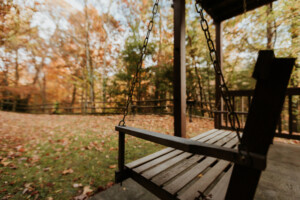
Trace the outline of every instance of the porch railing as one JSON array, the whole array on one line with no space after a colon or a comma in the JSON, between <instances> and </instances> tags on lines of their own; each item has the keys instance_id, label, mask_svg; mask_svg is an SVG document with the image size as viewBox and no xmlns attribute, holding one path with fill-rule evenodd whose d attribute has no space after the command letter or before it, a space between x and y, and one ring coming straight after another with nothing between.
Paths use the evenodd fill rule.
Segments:
<instances>
[{"instance_id":1,"label":"porch railing","mask_svg":"<svg viewBox=\"0 0 300 200\"><path fill-rule=\"evenodd\" d=\"M286 97L283 108L280 118L278 122L276 133L276 137L280 137L284 138L300 140L300 88L288 88L286 93ZM243 129L245 124L251 102L252 98L253 98L254 90L236 90L234 91L230 91L230 95L234 103L235 110L239 117ZM228 119L228 113L224 107L222 110L215 113L221 115L220 120L221 118L221 126L218 128L225 129L230 129L230 125Z\"/></svg>"}]
</instances>

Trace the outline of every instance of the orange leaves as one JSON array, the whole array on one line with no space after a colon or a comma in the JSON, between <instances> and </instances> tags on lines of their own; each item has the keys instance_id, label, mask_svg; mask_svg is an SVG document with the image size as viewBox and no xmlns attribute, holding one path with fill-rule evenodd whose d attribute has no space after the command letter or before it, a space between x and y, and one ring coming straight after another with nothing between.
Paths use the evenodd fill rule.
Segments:
<instances>
[{"instance_id":1,"label":"orange leaves","mask_svg":"<svg viewBox=\"0 0 300 200\"><path fill-rule=\"evenodd\" d=\"M109 168L111 169L115 169L116 167L116 165L110 165Z\"/></svg>"},{"instance_id":2,"label":"orange leaves","mask_svg":"<svg viewBox=\"0 0 300 200\"><path fill-rule=\"evenodd\" d=\"M24 147L21 145L20 145L16 147L16 149L18 152L22 152L22 153L26 151Z\"/></svg>"}]
</instances>

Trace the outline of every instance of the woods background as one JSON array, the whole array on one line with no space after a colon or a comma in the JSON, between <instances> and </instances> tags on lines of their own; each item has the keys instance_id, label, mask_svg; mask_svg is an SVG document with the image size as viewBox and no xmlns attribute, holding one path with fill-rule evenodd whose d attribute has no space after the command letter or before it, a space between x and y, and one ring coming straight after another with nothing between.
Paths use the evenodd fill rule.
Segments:
<instances>
[{"instance_id":1,"label":"woods background","mask_svg":"<svg viewBox=\"0 0 300 200\"><path fill-rule=\"evenodd\" d=\"M51 1L1 0L0 31L0 93L1 109L24 112L63 113L118 113L124 104L128 88L137 64L150 15L153 1L115 0L104 1L86 0L59 0ZM230 90L243 89L253 89L254 82L251 77L258 51L262 49L274 49L277 57L299 57L300 5L296 0L279 0L271 4L229 20L223 23L224 74ZM172 111L173 47L173 16L172 1L160 1L159 15L155 18L155 23L148 48L147 55L134 97L135 103L141 109L168 113ZM187 8L187 32L186 43L187 53L186 57L187 71L187 99L202 102L199 106L204 110L211 110L214 103L214 72L210 62L206 42L199 23L193 1L189 0ZM299 58L290 83L290 87L300 87L300 82ZM298 108L299 96L293 99L293 107ZM209 19L211 29L214 34L213 20ZM207 112L207 116L211 117L211 113Z\"/></svg>"}]
</instances>

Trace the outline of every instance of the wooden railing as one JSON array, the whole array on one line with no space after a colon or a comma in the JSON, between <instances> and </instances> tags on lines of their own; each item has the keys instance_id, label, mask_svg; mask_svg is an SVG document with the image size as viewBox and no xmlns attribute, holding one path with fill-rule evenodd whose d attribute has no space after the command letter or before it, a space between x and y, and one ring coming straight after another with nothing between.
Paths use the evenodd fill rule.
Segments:
<instances>
[{"instance_id":1,"label":"wooden railing","mask_svg":"<svg viewBox=\"0 0 300 200\"><path fill-rule=\"evenodd\" d=\"M281 137L291 139L295 139L300 140L300 88L288 88L286 94L286 98L280 118L278 123L276 137ZM235 110L239 117L243 129L245 124L249 109L250 104L255 90L237 90L235 91L230 91L230 95L234 103ZM230 129L230 125L228 119L228 113L223 105L222 111L218 111L215 113L221 115L221 129Z\"/></svg>"},{"instance_id":2,"label":"wooden railing","mask_svg":"<svg viewBox=\"0 0 300 200\"><path fill-rule=\"evenodd\" d=\"M124 107L124 102L117 101L109 102L105 102L97 101L93 104L90 102L77 102L72 105L71 103L63 103L55 102L57 103L35 104L29 104L19 103L15 104L15 102L11 100L0 100L0 110L7 111L13 111L20 112L42 114L40 113L49 114L98 114L102 115L109 114L122 114ZM130 106L130 110L132 114L168 114L172 115L174 110L173 99L151 99L149 100L133 101ZM190 117L190 122L194 116L204 116L208 117L213 118L213 114L212 109L214 102L207 102L187 101L187 112Z\"/></svg>"}]
</instances>

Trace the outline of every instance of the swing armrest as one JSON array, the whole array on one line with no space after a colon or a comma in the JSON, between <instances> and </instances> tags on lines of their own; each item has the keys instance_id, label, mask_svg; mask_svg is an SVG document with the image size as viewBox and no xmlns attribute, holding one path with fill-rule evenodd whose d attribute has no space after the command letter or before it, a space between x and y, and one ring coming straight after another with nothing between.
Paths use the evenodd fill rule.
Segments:
<instances>
[{"instance_id":1,"label":"swing armrest","mask_svg":"<svg viewBox=\"0 0 300 200\"><path fill-rule=\"evenodd\" d=\"M249 152L249 157L246 152L239 153L238 150L201 142L191 140L174 136L167 135L136 128L120 126L116 126L115 130L121 133L126 134L133 136L153 142L166 146L181 150L186 152L208 156L214 157L219 159L226 160L231 162L260 170L264 170L266 167L266 156Z\"/></svg>"}]
</instances>

